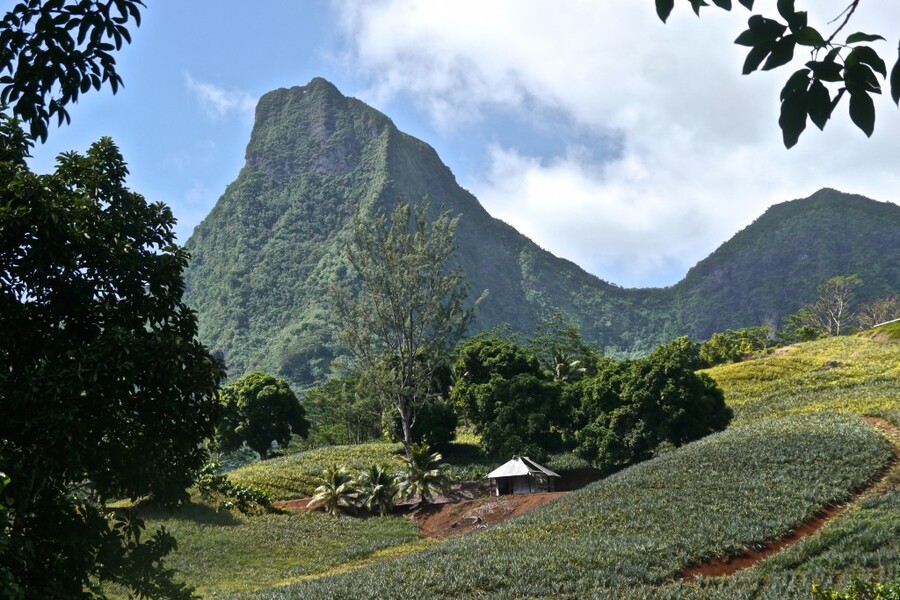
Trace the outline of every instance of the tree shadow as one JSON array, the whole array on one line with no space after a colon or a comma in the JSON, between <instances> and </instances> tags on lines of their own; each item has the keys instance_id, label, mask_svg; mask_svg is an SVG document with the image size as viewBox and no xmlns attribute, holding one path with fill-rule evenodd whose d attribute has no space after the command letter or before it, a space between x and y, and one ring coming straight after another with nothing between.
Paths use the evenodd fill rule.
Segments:
<instances>
[{"instance_id":1,"label":"tree shadow","mask_svg":"<svg viewBox=\"0 0 900 600\"><path fill-rule=\"evenodd\" d=\"M243 522L230 511L223 509L217 509L205 504L192 502L173 508L168 508L146 504L138 505L134 507L143 518L167 519L202 524L222 526L234 526L239 525Z\"/></svg>"}]
</instances>

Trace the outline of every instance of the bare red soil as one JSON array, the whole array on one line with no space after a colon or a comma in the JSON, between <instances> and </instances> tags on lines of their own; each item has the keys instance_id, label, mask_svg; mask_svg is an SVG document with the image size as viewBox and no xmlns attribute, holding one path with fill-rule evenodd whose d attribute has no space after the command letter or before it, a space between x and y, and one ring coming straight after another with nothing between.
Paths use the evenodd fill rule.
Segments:
<instances>
[{"instance_id":1,"label":"bare red soil","mask_svg":"<svg viewBox=\"0 0 900 600\"><path fill-rule=\"evenodd\" d=\"M424 536L430 538L443 538L485 528L510 518L530 511L570 492L545 493L497 496L488 496L460 502L427 505L412 511L409 515L418 522Z\"/></svg>"},{"instance_id":2,"label":"bare red soil","mask_svg":"<svg viewBox=\"0 0 900 600\"><path fill-rule=\"evenodd\" d=\"M729 575L743 569L749 568L766 558L818 531L829 521L845 512L864 498L885 493L889 485L900 478L900 464L897 457L900 452L900 429L884 419L876 418L866 418L868 422L881 431L894 447L894 457L884 472L870 485L844 504L829 507L812 519L801 525L791 533L784 537L770 542L760 550L748 551L737 555L712 558L700 564L687 568L678 575L683 579L692 580L702 577L712 577Z\"/></svg>"},{"instance_id":3,"label":"bare red soil","mask_svg":"<svg viewBox=\"0 0 900 600\"><path fill-rule=\"evenodd\" d=\"M425 537L439 539L485 528L510 518L528 512L570 492L547 493L497 496L479 495L470 499L455 500L442 497L435 503L419 506L411 504L403 504L396 506L393 514L408 516L416 521ZM310 497L285 501L277 501L273 503L276 507L291 510L321 510L321 503L309 507ZM356 512L357 516L365 517L372 516L364 512Z\"/></svg>"}]
</instances>

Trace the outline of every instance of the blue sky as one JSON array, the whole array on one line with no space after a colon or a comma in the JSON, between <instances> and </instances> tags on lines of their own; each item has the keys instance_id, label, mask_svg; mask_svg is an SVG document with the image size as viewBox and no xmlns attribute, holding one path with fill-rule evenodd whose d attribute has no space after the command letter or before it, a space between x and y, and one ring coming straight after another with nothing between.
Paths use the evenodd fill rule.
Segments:
<instances>
[{"instance_id":1,"label":"blue sky","mask_svg":"<svg viewBox=\"0 0 900 600\"><path fill-rule=\"evenodd\" d=\"M115 97L108 91L86 95L71 111L73 124L52 130L47 145L35 149L33 165L37 171L50 171L57 152L84 149L102 135L114 138L130 166L130 186L148 198L169 203L179 221L178 238L184 242L241 168L257 98L275 88L302 85L319 75L389 115L401 129L432 144L463 186L472 191L492 214L512 224L542 246L608 281L628 287L672 285L695 263L777 202L806 196L825 186L892 202L900 202L900 113L886 97L879 100L876 134L869 140L848 122L845 105L824 133L810 127L794 150L784 150L777 127L778 92L787 72L739 75L744 52L731 43L747 21L742 8L730 14L709 9L700 20L681 7L664 26L654 17L652 0L573 0L549 3L538 0L453 1L363 0L151 0L132 44L116 56L126 86ZM883 24L900 24L900 2L863 2L850 28L897 36ZM826 20L838 16L846 0L799 1L814 8L810 23L829 31ZM883 42L877 48L891 58L896 44ZM757 0L763 9L775 2Z\"/></svg>"}]
</instances>

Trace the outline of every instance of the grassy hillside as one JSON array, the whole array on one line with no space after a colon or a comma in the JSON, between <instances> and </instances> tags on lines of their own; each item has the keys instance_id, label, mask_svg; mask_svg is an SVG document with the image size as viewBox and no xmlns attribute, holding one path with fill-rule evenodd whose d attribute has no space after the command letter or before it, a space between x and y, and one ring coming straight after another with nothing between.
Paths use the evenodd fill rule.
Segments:
<instances>
[{"instance_id":1,"label":"grassy hillside","mask_svg":"<svg viewBox=\"0 0 900 600\"><path fill-rule=\"evenodd\" d=\"M883 338L889 334L883 331L880 335L866 334L825 339L779 349L772 354L754 360L716 367L707 371L724 390L727 402L735 412L735 424L789 414L834 411L868 414L900 408L900 345Z\"/></svg>"},{"instance_id":2,"label":"grassy hillside","mask_svg":"<svg viewBox=\"0 0 900 600\"><path fill-rule=\"evenodd\" d=\"M153 526L163 526L178 539L178 550L167 559L166 565L178 570L203 598L232 594L241 596L249 592L295 581L307 576L375 557L384 558L422 548L418 526L412 521L396 518L353 519L349 517L333 518L321 513L297 512L249 516L214 510L201 504L192 504L173 515L163 513L149 516L147 520Z\"/></svg>"},{"instance_id":3,"label":"grassy hillside","mask_svg":"<svg viewBox=\"0 0 900 600\"><path fill-rule=\"evenodd\" d=\"M900 344L889 339L890 328L874 336L861 335L802 344L756 360L709 370L723 388L737 415L732 428L636 466L531 513L488 530L443 542L423 542L414 524L402 519L332 519L320 514L239 516L195 506L175 516L158 515L147 520L151 527L162 523L179 538L179 549L170 560L204 596L282 598L408 597L411 584L418 594L434 598L480 597L639 598L762 598L805 597L813 581L842 584L852 577L900 578L900 477L887 494L867 499L816 534L742 573L690 583L676 578L685 567L721 553L735 552L780 537L824 508L847 498L883 470L892 455L885 438L858 417L873 411L900 424ZM397 447L388 443L310 451L256 464L236 472L241 481L267 485L278 497L308 496L314 473L331 463L363 466L375 460L389 460Z\"/></svg>"},{"instance_id":4,"label":"grassy hillside","mask_svg":"<svg viewBox=\"0 0 900 600\"><path fill-rule=\"evenodd\" d=\"M411 589L430 598L473 597L488 593L506 597L658 597L656 586L666 585L685 567L719 553L737 551L783 535L831 503L841 501L880 472L892 455L887 440L856 417L837 415L803 415L763 421L728 430L626 470L553 503L544 508L480 533L456 538L420 553L330 578L265 591L261 598L345 598L350 597L405 598Z\"/></svg>"}]
</instances>

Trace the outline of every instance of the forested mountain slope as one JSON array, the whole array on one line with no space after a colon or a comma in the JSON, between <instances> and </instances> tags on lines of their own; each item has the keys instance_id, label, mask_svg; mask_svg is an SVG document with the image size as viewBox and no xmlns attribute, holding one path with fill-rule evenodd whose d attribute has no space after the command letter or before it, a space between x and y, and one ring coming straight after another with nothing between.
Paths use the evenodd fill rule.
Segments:
<instances>
[{"instance_id":1,"label":"forested mountain slope","mask_svg":"<svg viewBox=\"0 0 900 600\"><path fill-rule=\"evenodd\" d=\"M480 308L475 330L504 323L529 334L541 317L558 308L607 351L640 353L684 332L700 336L717 329L755 324L793 312L824 277L858 272L874 294L898 284L900 208L825 190L796 206L789 202L773 209L692 270L681 284L667 289L626 289L604 282L570 262L551 255L506 224L490 216L471 193L462 188L429 145L398 130L389 118L356 99L345 97L330 83L317 77L306 86L275 90L260 99L243 169L187 243L193 258L186 277L188 302L199 312L201 340L224 355L232 377L251 369L265 369L302 385L327 376L332 359L341 352L334 342L328 318L330 286L347 275L343 254L353 215L389 211L399 201L417 202L427 197L434 211L443 208L461 216L457 237L459 263L468 275L473 298L486 288L490 294ZM803 249L806 256L792 271L771 245ZM813 200L821 194L836 197L848 206L865 205L859 212ZM847 215L877 211L883 212L857 224ZM855 230L831 241L836 227ZM877 231L864 249L856 243ZM759 255L770 257L762 267L754 262ZM835 253L850 242L853 253ZM818 208L805 217L807 204ZM777 302L766 296L777 290ZM805 264L818 265L804 272Z\"/></svg>"},{"instance_id":2,"label":"forested mountain slope","mask_svg":"<svg viewBox=\"0 0 900 600\"><path fill-rule=\"evenodd\" d=\"M735 325L769 324L777 327L781 320L815 297L817 284L833 276L859 274L863 282L859 298L877 298L900 293L900 206L823 188L808 198L781 203L771 207L753 223L738 233L690 270L673 289L679 322L700 339Z\"/></svg>"}]
</instances>

